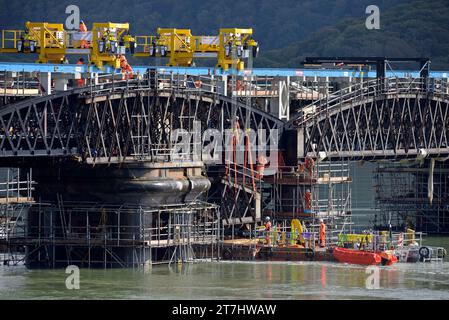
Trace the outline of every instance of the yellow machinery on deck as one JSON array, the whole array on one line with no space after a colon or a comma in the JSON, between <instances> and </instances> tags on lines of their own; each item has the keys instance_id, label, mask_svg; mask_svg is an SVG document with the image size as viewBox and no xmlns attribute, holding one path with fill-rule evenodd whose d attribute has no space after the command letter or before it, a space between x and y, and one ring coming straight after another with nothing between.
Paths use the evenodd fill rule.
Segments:
<instances>
[{"instance_id":1,"label":"yellow machinery on deck","mask_svg":"<svg viewBox=\"0 0 449 320\"><path fill-rule=\"evenodd\" d=\"M257 57L258 53L258 44L252 37L252 29L246 29L232 28L220 29L219 36L193 36L190 29L158 28L157 32L157 36L136 36L137 47L137 51L134 55L138 57L164 57L168 58L167 66L178 66L187 67L192 66L195 58L216 58L217 62L216 67L225 70L232 68L239 70L245 69L244 60L253 57Z\"/></svg>"},{"instance_id":2,"label":"yellow machinery on deck","mask_svg":"<svg viewBox=\"0 0 449 320\"><path fill-rule=\"evenodd\" d=\"M63 63L67 55L74 54L84 54L89 56L89 63L95 65L101 69L104 65L108 65L114 68L120 68L120 63L119 56L128 52L134 53L135 43L134 39L129 33L129 23L94 23L91 31L83 32L78 31L64 30L63 24L40 22L27 22L25 26L25 30L2 30L1 35L1 42L0 53L33 53L38 54L38 58L37 63Z\"/></svg>"},{"instance_id":3,"label":"yellow machinery on deck","mask_svg":"<svg viewBox=\"0 0 449 320\"><path fill-rule=\"evenodd\" d=\"M129 52L138 57L168 57L168 66L177 66L188 67L194 65L194 58L213 58L217 59L216 67L225 70L230 68L241 70L245 69L245 61L258 56L258 44L252 37L252 29L228 28L221 28L218 36L192 36L190 29L158 28L156 36L140 36L134 37L129 34L129 23L94 23L90 31L65 30L62 24L42 22L27 22L24 30L1 30L0 53L33 53L38 54L37 63L63 63L68 54L89 55L89 64L93 64L102 69L105 64L117 69L121 66L119 56Z\"/></svg>"}]
</instances>

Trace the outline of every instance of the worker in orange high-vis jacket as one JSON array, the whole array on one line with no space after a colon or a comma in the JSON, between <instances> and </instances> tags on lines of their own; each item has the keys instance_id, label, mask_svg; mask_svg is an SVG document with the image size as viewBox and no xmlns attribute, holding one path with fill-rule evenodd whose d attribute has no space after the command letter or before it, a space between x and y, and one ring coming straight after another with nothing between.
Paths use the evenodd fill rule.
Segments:
<instances>
[{"instance_id":1,"label":"worker in orange high-vis jacket","mask_svg":"<svg viewBox=\"0 0 449 320\"><path fill-rule=\"evenodd\" d=\"M326 225L324 223L323 219L320 219L320 224L319 239L320 247L325 247L326 243Z\"/></svg>"},{"instance_id":2,"label":"worker in orange high-vis jacket","mask_svg":"<svg viewBox=\"0 0 449 320\"><path fill-rule=\"evenodd\" d=\"M77 83L78 87L83 87L84 85L84 80L81 76L81 78L77 80ZM76 64L79 65L84 65L84 58L80 58L77 62Z\"/></svg>"},{"instance_id":3,"label":"worker in orange high-vis jacket","mask_svg":"<svg viewBox=\"0 0 449 320\"><path fill-rule=\"evenodd\" d=\"M133 70L132 68L127 61L126 57L124 55L120 55L120 65L123 77L122 75L122 79L124 80L131 79L133 78Z\"/></svg>"},{"instance_id":4,"label":"worker in orange high-vis jacket","mask_svg":"<svg viewBox=\"0 0 449 320\"><path fill-rule=\"evenodd\" d=\"M82 33L84 35L88 32L87 27L85 24L83 20L80 21L79 29L80 33ZM89 47L87 40L81 40L80 43L80 48L84 49Z\"/></svg>"},{"instance_id":5,"label":"worker in orange high-vis jacket","mask_svg":"<svg viewBox=\"0 0 449 320\"><path fill-rule=\"evenodd\" d=\"M310 157L306 157L305 162L305 168L310 178L313 178L313 175L315 163L313 159Z\"/></svg>"},{"instance_id":6,"label":"worker in orange high-vis jacket","mask_svg":"<svg viewBox=\"0 0 449 320\"><path fill-rule=\"evenodd\" d=\"M265 219L265 225L264 223L265 229L265 244L267 245L271 245L271 229L272 225L270 219L271 218L267 216Z\"/></svg>"}]
</instances>

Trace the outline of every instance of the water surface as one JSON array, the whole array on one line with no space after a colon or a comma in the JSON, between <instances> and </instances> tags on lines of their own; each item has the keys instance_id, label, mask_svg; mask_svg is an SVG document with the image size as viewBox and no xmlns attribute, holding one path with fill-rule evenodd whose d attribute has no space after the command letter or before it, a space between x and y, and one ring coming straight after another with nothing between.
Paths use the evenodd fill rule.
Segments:
<instances>
[{"instance_id":1,"label":"water surface","mask_svg":"<svg viewBox=\"0 0 449 320\"><path fill-rule=\"evenodd\" d=\"M435 263L398 264L386 267L380 267L380 290L366 289L366 267L333 263L303 262L208 262L184 265L155 266L148 270L119 269L109 270L94 270L82 269L80 273L80 290L68 290L65 285L67 275L64 270L28 270L23 266L10 267L0 266L0 299L449 299L449 262ZM440 245L449 244L449 238L429 238L427 244Z\"/></svg>"}]
</instances>

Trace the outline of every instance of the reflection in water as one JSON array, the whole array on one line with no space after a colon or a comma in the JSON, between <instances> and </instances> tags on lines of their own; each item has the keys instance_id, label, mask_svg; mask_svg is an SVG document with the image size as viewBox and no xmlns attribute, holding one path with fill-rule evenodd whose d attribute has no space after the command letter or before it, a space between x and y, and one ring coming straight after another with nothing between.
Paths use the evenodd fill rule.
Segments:
<instances>
[{"instance_id":1,"label":"reflection in water","mask_svg":"<svg viewBox=\"0 0 449 320\"><path fill-rule=\"evenodd\" d=\"M19 267L0 267L0 299L17 298L29 299L40 298L64 298L77 299L81 298L144 299L245 299L356 299L393 298L397 299L422 298L449 299L449 263L431 265L427 264L398 264L388 267L380 267L380 290L369 290L365 288L366 275L364 266L345 265L334 263L315 263L311 262L293 263L250 263L223 262L217 263L189 264L166 266L155 266L146 270L91 270L81 269L81 290L66 290L65 285L65 270L29 270Z\"/></svg>"},{"instance_id":2,"label":"reflection in water","mask_svg":"<svg viewBox=\"0 0 449 320\"><path fill-rule=\"evenodd\" d=\"M326 288L326 274L327 268L324 264L322 267L321 265L321 282L322 288Z\"/></svg>"}]
</instances>

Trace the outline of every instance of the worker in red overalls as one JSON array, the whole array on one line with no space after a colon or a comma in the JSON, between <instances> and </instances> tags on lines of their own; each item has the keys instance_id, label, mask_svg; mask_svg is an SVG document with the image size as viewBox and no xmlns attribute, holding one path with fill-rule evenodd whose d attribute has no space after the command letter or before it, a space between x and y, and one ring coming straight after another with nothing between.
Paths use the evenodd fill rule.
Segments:
<instances>
[{"instance_id":1,"label":"worker in red overalls","mask_svg":"<svg viewBox=\"0 0 449 320\"><path fill-rule=\"evenodd\" d=\"M84 36L87 32L87 26L85 25L83 20L80 21L79 29L80 33L84 34L82 35ZM87 40L81 40L80 43L80 48L82 49L89 48L89 46Z\"/></svg>"},{"instance_id":2,"label":"worker in red overalls","mask_svg":"<svg viewBox=\"0 0 449 320\"><path fill-rule=\"evenodd\" d=\"M84 85L84 80L81 76L81 78L77 80L77 83L78 87L83 87ZM84 58L79 58L79 59L76 64L79 65L84 65Z\"/></svg>"},{"instance_id":3,"label":"worker in red overalls","mask_svg":"<svg viewBox=\"0 0 449 320\"><path fill-rule=\"evenodd\" d=\"M320 247L325 247L326 243L326 225L324 223L323 219L320 219L320 224L319 239Z\"/></svg>"},{"instance_id":4,"label":"worker in red overalls","mask_svg":"<svg viewBox=\"0 0 449 320\"><path fill-rule=\"evenodd\" d=\"M267 245L271 245L271 239L270 235L271 231L271 224L270 217L267 216L265 219L265 244Z\"/></svg>"},{"instance_id":5,"label":"worker in red overalls","mask_svg":"<svg viewBox=\"0 0 449 320\"><path fill-rule=\"evenodd\" d=\"M256 178L258 179L262 179L264 175L264 171L265 167L268 162L268 161L266 157L262 155L259 155L257 159L256 168Z\"/></svg>"},{"instance_id":6,"label":"worker in red overalls","mask_svg":"<svg viewBox=\"0 0 449 320\"><path fill-rule=\"evenodd\" d=\"M133 70L132 68L127 61L126 57L124 55L120 55L120 65L123 77L122 75L122 79L124 80L131 79L133 78Z\"/></svg>"},{"instance_id":7,"label":"worker in red overalls","mask_svg":"<svg viewBox=\"0 0 449 320\"><path fill-rule=\"evenodd\" d=\"M309 176L311 179L313 176L314 167L315 163L314 160L310 157L307 157L305 160L305 169L306 169Z\"/></svg>"}]
</instances>

